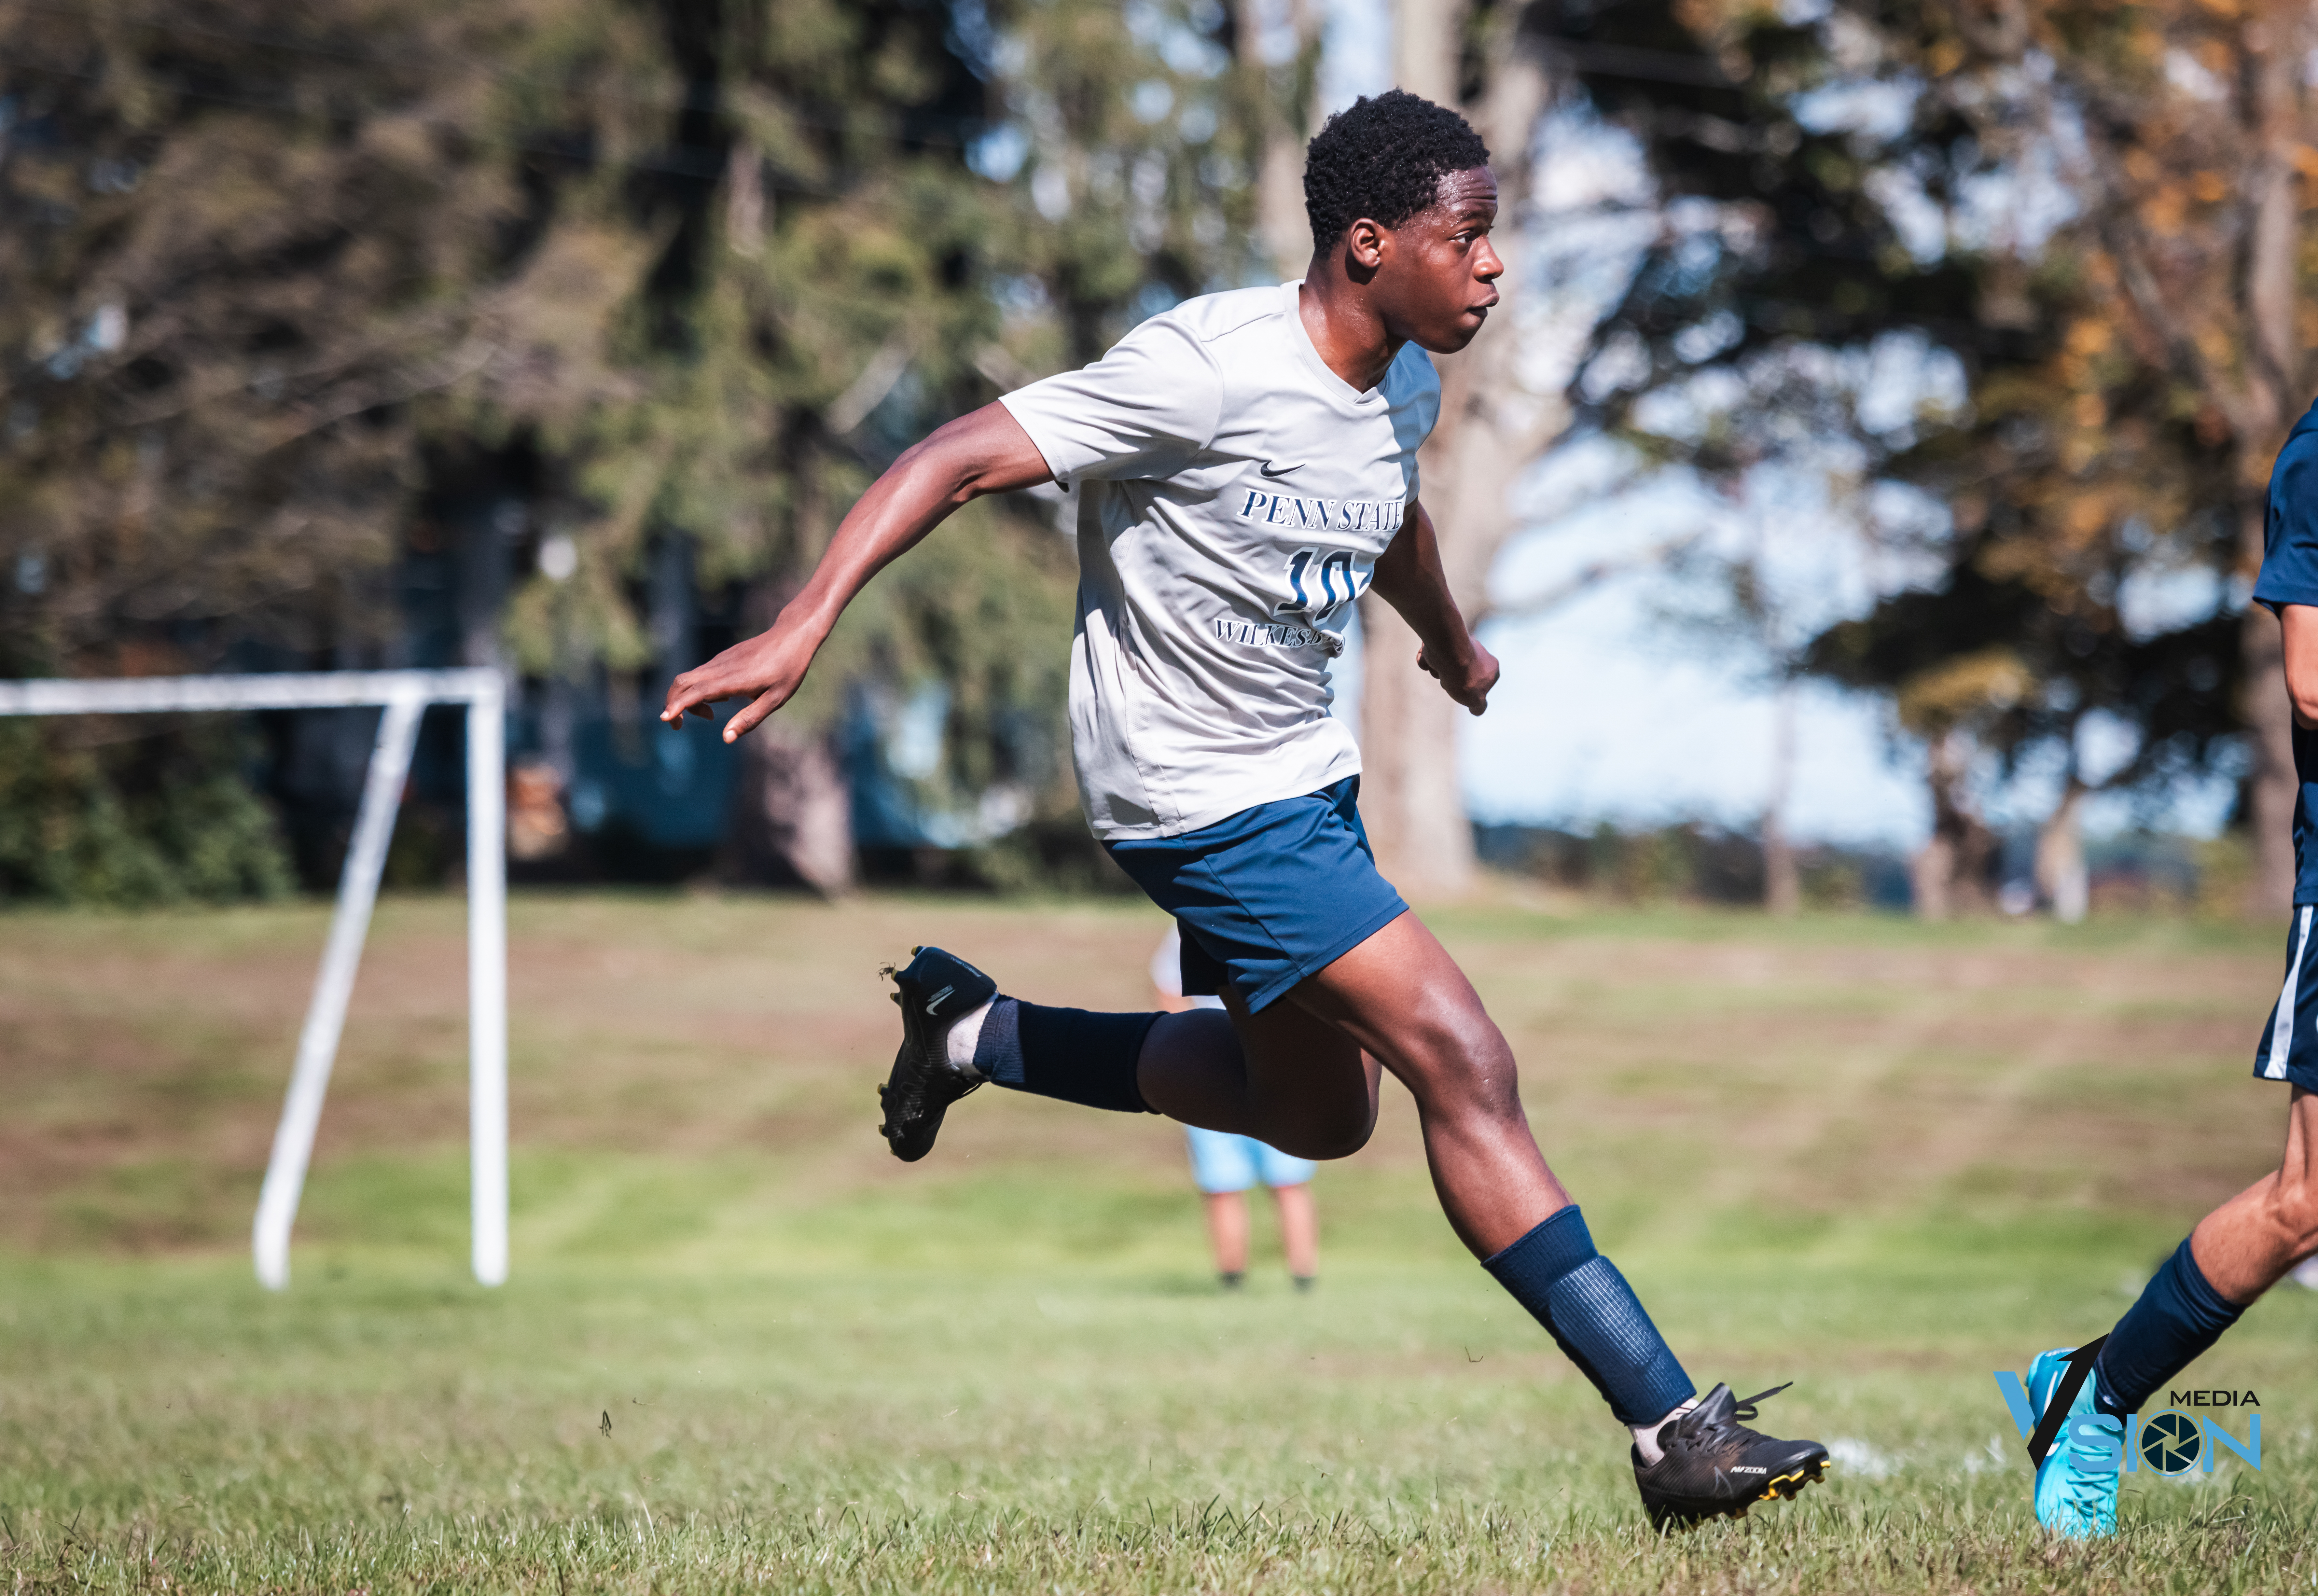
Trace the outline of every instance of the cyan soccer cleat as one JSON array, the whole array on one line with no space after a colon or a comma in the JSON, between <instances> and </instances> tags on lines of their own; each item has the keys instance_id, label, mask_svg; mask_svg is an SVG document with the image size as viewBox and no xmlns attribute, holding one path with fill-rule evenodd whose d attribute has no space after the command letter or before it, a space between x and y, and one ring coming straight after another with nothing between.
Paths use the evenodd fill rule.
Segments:
<instances>
[{"instance_id":1,"label":"cyan soccer cleat","mask_svg":"<svg viewBox=\"0 0 2318 1596\"><path fill-rule=\"evenodd\" d=\"M2097 1412L2094 1380L2088 1370L2036 1470L2033 1503L2039 1521L2047 1530L2069 1538L2095 1538L2116 1534L2124 1426L2121 1421ZM2074 1348L2060 1348L2040 1353L2031 1367L2027 1390L2041 1429L2047 1408L2067 1371Z\"/></svg>"}]
</instances>

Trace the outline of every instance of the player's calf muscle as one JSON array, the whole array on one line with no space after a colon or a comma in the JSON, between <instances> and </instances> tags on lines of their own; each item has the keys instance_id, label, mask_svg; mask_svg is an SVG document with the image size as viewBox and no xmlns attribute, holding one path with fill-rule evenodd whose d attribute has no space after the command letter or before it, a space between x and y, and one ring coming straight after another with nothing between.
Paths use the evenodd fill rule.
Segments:
<instances>
[{"instance_id":1,"label":"player's calf muscle","mask_svg":"<svg viewBox=\"0 0 2318 1596\"><path fill-rule=\"evenodd\" d=\"M2318 1249L2318 1190L2290 1169L2260 1180L2208 1215L2194 1230L2191 1246L2198 1266L2218 1293L2232 1303L2248 1306L2296 1263Z\"/></svg>"},{"instance_id":2,"label":"player's calf muscle","mask_svg":"<svg viewBox=\"0 0 2318 1596\"><path fill-rule=\"evenodd\" d=\"M2273 1260L2273 1269L2279 1274L2318 1250L2318 1138L2312 1135L2312 1120L2318 1117L2318 1098L2298 1091L2290 1112L2287 1143L2278 1171L2249 1189L2249 1228L2257 1233L2261 1252ZM2214 1217L2222 1220L2231 1204Z\"/></svg>"},{"instance_id":3,"label":"player's calf muscle","mask_svg":"<svg viewBox=\"0 0 2318 1596\"><path fill-rule=\"evenodd\" d=\"M2286 1267L2318 1250L2318 1189L2305 1174L2291 1171L2279 1174L2269 1183L2261 1210L2263 1221Z\"/></svg>"}]
</instances>

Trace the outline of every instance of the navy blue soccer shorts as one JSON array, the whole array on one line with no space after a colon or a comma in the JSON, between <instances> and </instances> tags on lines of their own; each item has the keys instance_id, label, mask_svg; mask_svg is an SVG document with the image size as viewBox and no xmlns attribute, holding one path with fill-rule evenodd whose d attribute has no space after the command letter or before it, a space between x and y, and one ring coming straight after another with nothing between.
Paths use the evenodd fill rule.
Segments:
<instances>
[{"instance_id":1,"label":"navy blue soccer shorts","mask_svg":"<svg viewBox=\"0 0 2318 1596\"><path fill-rule=\"evenodd\" d=\"M1259 1011L1406 911L1407 905L1379 873L1355 804L1359 783L1354 776L1307 795L1261 804L1206 827L1173 838L1109 841L1105 849L1155 904L1176 918L1181 931L1182 991L1186 996L1218 995L1226 978L1252 1012Z\"/></svg>"},{"instance_id":2,"label":"navy blue soccer shorts","mask_svg":"<svg viewBox=\"0 0 2318 1596\"><path fill-rule=\"evenodd\" d=\"M2318 905L2296 904L2288 938L2287 964L2282 986L2256 1052L2254 1072L2260 1079L2288 1081L2311 1091L2318 1091L2318 969L2313 969L2314 955L2318 955L2318 938L2313 936L2314 919L2318 919Z\"/></svg>"}]
</instances>

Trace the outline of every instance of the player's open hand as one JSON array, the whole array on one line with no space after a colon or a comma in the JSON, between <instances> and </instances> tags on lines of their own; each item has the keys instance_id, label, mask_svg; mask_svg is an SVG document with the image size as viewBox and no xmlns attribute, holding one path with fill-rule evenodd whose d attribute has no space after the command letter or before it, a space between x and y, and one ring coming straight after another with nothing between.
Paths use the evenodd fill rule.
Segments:
<instances>
[{"instance_id":1,"label":"player's open hand","mask_svg":"<svg viewBox=\"0 0 2318 1596\"><path fill-rule=\"evenodd\" d=\"M792 697L804 679L819 641L798 635L797 629L777 623L769 631L729 648L701 666L678 676L672 681L660 720L681 727L687 712L705 718L712 717L712 703L741 696L752 700L729 718L722 736L728 745L765 720Z\"/></svg>"},{"instance_id":2,"label":"player's open hand","mask_svg":"<svg viewBox=\"0 0 2318 1596\"><path fill-rule=\"evenodd\" d=\"M1478 717L1485 712L1488 696L1500 677L1501 668L1494 655L1476 639L1468 639L1469 654L1460 664L1436 665L1429 648L1420 647L1417 664L1438 680L1451 697Z\"/></svg>"}]
</instances>

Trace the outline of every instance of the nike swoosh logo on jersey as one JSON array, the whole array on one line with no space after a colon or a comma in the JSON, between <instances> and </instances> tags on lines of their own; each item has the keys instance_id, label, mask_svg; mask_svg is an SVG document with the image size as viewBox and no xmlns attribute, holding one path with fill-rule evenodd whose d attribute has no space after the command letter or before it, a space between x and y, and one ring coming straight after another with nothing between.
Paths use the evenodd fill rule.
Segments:
<instances>
[{"instance_id":1,"label":"nike swoosh logo on jersey","mask_svg":"<svg viewBox=\"0 0 2318 1596\"><path fill-rule=\"evenodd\" d=\"M1302 469L1302 462L1277 467L1272 463L1267 461L1259 467L1260 475L1266 478L1278 478Z\"/></svg>"},{"instance_id":2,"label":"nike swoosh logo on jersey","mask_svg":"<svg viewBox=\"0 0 2318 1596\"><path fill-rule=\"evenodd\" d=\"M926 1013L930 1017L938 1017L939 1006L955 991L954 986L946 986L929 999L925 1007Z\"/></svg>"}]
</instances>

